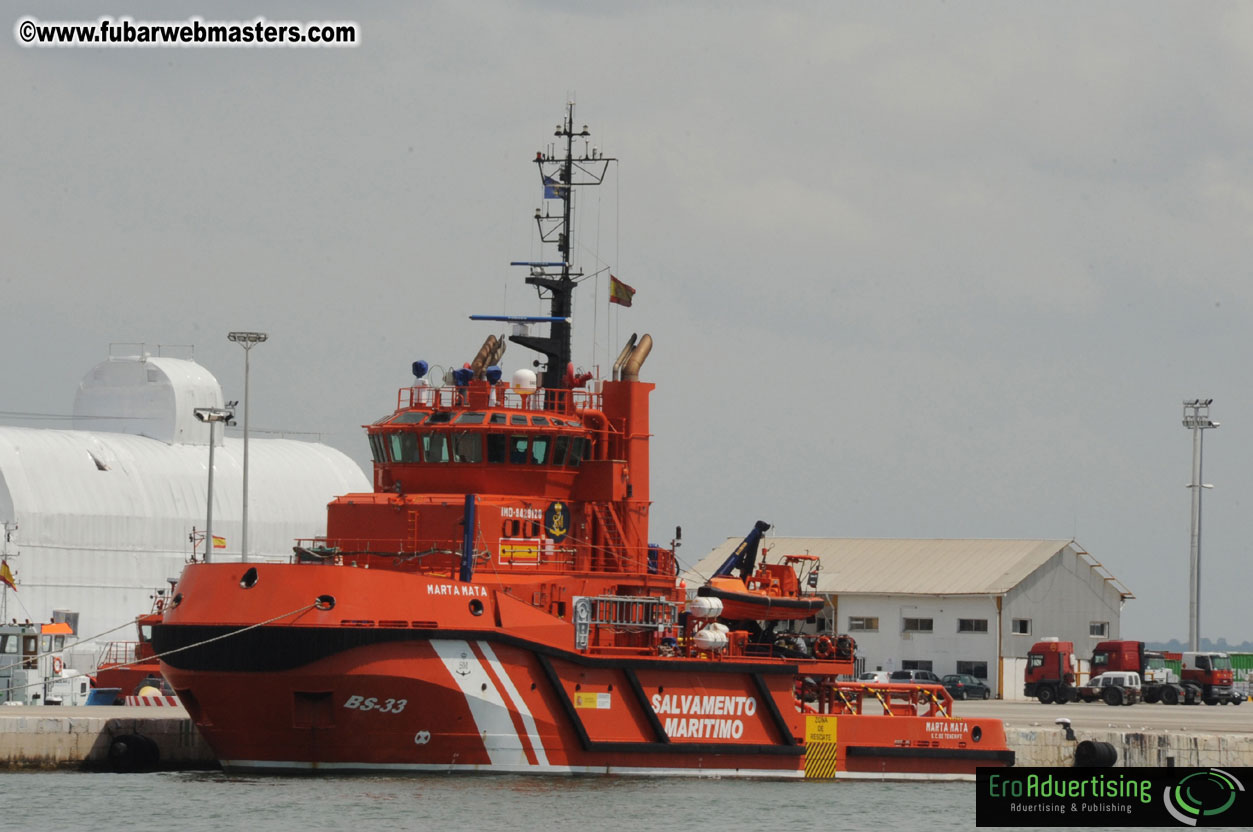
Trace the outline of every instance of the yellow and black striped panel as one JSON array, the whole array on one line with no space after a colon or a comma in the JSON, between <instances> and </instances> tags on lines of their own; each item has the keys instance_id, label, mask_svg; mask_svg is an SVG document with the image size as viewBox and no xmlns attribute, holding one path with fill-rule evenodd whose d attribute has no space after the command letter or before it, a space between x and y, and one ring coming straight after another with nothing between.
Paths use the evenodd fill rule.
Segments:
<instances>
[{"instance_id":1,"label":"yellow and black striped panel","mask_svg":"<svg viewBox=\"0 0 1253 832\"><path fill-rule=\"evenodd\" d=\"M806 720L806 755L804 773L805 779L832 779L836 776L838 748L837 737L837 717L829 715L807 715Z\"/></svg>"}]
</instances>

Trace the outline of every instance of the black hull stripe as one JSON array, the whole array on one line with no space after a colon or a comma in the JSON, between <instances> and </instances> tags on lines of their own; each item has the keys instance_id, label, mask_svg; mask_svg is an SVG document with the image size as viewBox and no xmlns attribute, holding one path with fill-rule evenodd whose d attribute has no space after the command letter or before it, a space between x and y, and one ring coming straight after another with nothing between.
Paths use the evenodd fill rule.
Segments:
<instances>
[{"instance_id":1,"label":"black hull stripe","mask_svg":"<svg viewBox=\"0 0 1253 832\"><path fill-rule=\"evenodd\" d=\"M955 748L886 747L866 746L847 746L846 757L928 758L943 759L986 760L1000 762L1012 766L1015 761L1015 752L1010 750Z\"/></svg>"}]
</instances>

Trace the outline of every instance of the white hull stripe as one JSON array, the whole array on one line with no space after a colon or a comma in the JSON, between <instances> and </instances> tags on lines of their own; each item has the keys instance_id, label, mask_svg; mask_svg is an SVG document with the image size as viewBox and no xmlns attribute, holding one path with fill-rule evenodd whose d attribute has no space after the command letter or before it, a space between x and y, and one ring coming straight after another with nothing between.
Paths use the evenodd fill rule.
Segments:
<instances>
[{"instance_id":1,"label":"white hull stripe","mask_svg":"<svg viewBox=\"0 0 1253 832\"><path fill-rule=\"evenodd\" d=\"M531 768L522 740L514 724L509 707L483 665L468 642L461 640L433 639L430 643L444 664L451 677L459 686L464 696L493 768L499 767L511 770L527 770Z\"/></svg>"},{"instance_id":2,"label":"white hull stripe","mask_svg":"<svg viewBox=\"0 0 1253 832\"><path fill-rule=\"evenodd\" d=\"M504 694L510 700L513 707L520 716L539 766L548 767L548 760L533 717L525 701L516 688L506 669L496 656L488 642L477 642L492 669L504 688Z\"/></svg>"}]
</instances>

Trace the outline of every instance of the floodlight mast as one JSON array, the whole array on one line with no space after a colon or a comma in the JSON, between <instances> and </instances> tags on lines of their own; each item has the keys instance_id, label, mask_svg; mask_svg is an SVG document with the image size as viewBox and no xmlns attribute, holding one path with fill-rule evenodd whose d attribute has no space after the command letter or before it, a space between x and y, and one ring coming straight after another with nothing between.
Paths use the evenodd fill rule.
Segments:
<instances>
[{"instance_id":1,"label":"floodlight mast","mask_svg":"<svg viewBox=\"0 0 1253 832\"><path fill-rule=\"evenodd\" d=\"M1192 505L1189 571L1189 650L1193 652L1200 650L1200 611L1202 490L1213 486L1203 482L1202 471L1203 449L1203 431L1220 427L1220 422L1212 421L1209 415L1209 409L1213 399L1198 399L1183 401L1183 427L1193 430L1193 454L1192 479L1188 486L1192 491Z\"/></svg>"},{"instance_id":2,"label":"floodlight mast","mask_svg":"<svg viewBox=\"0 0 1253 832\"><path fill-rule=\"evenodd\" d=\"M195 408L193 412L198 420L209 424L210 433L209 442L209 463L208 468L207 501L204 562L210 562L213 549L213 505L215 434L215 427L217 423L222 422L227 426L234 425L234 411L224 408Z\"/></svg>"},{"instance_id":3,"label":"floodlight mast","mask_svg":"<svg viewBox=\"0 0 1253 832\"><path fill-rule=\"evenodd\" d=\"M249 422L250 400L249 388L250 352L253 347L268 340L268 334L263 332L243 331L233 331L227 334L229 340L240 344L245 350L244 430L243 437L243 473L242 506L241 561L248 562L248 518L249 496Z\"/></svg>"}]
</instances>

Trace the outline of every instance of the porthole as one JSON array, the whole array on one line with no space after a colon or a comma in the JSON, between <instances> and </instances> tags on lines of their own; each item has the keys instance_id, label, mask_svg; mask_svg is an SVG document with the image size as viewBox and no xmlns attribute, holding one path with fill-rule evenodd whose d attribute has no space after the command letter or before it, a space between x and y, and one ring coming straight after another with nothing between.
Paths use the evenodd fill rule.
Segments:
<instances>
[{"instance_id":1,"label":"porthole","mask_svg":"<svg viewBox=\"0 0 1253 832\"><path fill-rule=\"evenodd\" d=\"M484 605L482 601L478 599L472 599L469 603L469 609L472 615L481 616L484 611Z\"/></svg>"},{"instance_id":2,"label":"porthole","mask_svg":"<svg viewBox=\"0 0 1253 832\"><path fill-rule=\"evenodd\" d=\"M245 589L250 589L254 587L258 581L258 574L255 567L250 567L244 574L240 582L240 586Z\"/></svg>"},{"instance_id":3,"label":"porthole","mask_svg":"<svg viewBox=\"0 0 1253 832\"><path fill-rule=\"evenodd\" d=\"M982 735L982 731L980 726L976 725L971 731L971 737L973 742L978 743L981 739Z\"/></svg>"}]
</instances>

